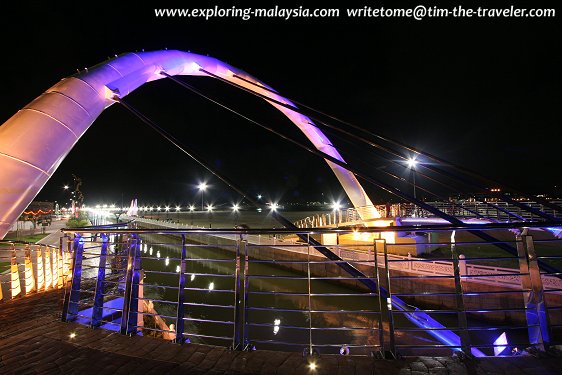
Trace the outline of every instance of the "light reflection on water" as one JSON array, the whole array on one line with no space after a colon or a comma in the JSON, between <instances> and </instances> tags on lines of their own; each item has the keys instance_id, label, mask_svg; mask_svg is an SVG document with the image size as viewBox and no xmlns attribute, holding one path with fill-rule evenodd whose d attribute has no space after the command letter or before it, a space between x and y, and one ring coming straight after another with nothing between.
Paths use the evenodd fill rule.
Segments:
<instances>
[{"instance_id":1,"label":"light reflection on water","mask_svg":"<svg viewBox=\"0 0 562 375\"><path fill-rule=\"evenodd\" d=\"M260 325L247 327L250 340L273 340L299 344L295 346L278 345L259 343L258 348L265 349L302 350L309 343L309 329L312 324L312 343L323 344L340 344L333 348L321 348L322 353L337 353L342 345L379 345L379 313L379 302L377 296L367 295L360 291L322 280L311 280L311 294L343 294L332 296L314 296L309 300L306 273L300 273L269 264L249 262L249 275L274 275L280 278L250 278L247 305L251 307L265 309L248 311L247 322ZM184 318L217 321L233 322L235 261L233 244L209 247L200 246L192 242L187 248L186 281L184 297L187 304ZM181 244L179 240L168 236L144 235L141 240L150 241L150 245L169 261L170 266L166 267L164 259L142 259L142 268L146 270L144 295L149 298L175 302L178 298L179 275L151 273L149 271L179 271ZM229 337L233 336L233 325L187 320L185 333ZM175 316L177 305L173 303L163 303L155 302L156 309L161 315ZM191 341L211 344L228 345L227 340L190 337ZM351 327L362 329L350 331L332 329L323 331L317 328L332 328ZM352 354L364 354L369 352L363 349L352 348ZM152 288L148 285L169 286L177 289ZM311 310L334 311L330 313L308 312L309 302ZM262 294L263 292L292 293L292 295ZM206 305L223 305L229 308L213 308ZM344 313L340 310L360 311ZM278 311L278 309L287 309L293 311ZM177 322L168 319L168 324ZM311 265L316 267L324 265Z\"/></svg>"}]
</instances>

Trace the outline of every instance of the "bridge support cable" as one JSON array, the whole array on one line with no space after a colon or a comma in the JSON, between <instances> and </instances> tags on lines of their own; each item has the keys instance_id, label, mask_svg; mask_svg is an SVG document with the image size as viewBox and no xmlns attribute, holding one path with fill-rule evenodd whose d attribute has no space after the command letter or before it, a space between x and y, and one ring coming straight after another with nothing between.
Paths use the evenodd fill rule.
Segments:
<instances>
[{"instance_id":1,"label":"bridge support cable","mask_svg":"<svg viewBox=\"0 0 562 375\"><path fill-rule=\"evenodd\" d=\"M527 221L525 218L499 206L481 199L475 198L475 201L486 205L504 213L509 216L523 222ZM453 191L455 190L454 186L434 178L431 176L419 171L416 171L417 174L422 176L430 181ZM384 170L377 168L377 172L387 175L397 180L410 186L415 185L404 178ZM333 138L339 139L340 141L353 144L350 140L340 136L334 132L325 129L326 134L328 134ZM445 198L429 190L424 188L418 184L416 187L438 199L445 200ZM404 165L388 157L378 154L382 158L387 162L399 166L403 169ZM476 211L463 206L463 210L473 213L478 218L482 218L491 219L482 215Z\"/></svg>"},{"instance_id":2,"label":"bridge support cable","mask_svg":"<svg viewBox=\"0 0 562 375\"><path fill-rule=\"evenodd\" d=\"M408 304L401 299L395 296L391 296L392 303L393 307L400 311L404 312L404 316L415 325L421 328L427 328L429 334L445 345L450 347L453 351L461 351L461 339L457 334L449 330L443 325L426 313L421 311L416 307ZM182 144L170 134L129 104L117 97L113 98L135 116L162 136L176 147L242 196L255 207L259 208L263 208L264 206L228 179L224 177L207 164L186 146ZM375 282L372 278L367 276L351 264L347 262L319 242L307 235L302 233L297 235L305 242L312 246L327 258L335 262L335 264L354 277L380 298L387 298L391 295L385 288ZM272 216L285 227L292 230L299 231L300 229L278 212L273 211ZM475 356L480 357L485 356L481 351L476 348L472 348L471 353Z\"/></svg>"},{"instance_id":3,"label":"bridge support cable","mask_svg":"<svg viewBox=\"0 0 562 375\"><path fill-rule=\"evenodd\" d=\"M161 73L187 89L225 109L230 112L250 122L315 155L333 163L345 169L368 183L396 196L412 203L455 225L460 225L464 224L461 220L438 209L416 198L415 198L395 187L387 184L371 176L365 175L349 165L319 150L307 146L261 123L246 116L208 96L189 84L169 75L162 71ZM518 256L517 249L507 244L503 243L494 237L480 230L469 230L468 232L487 242L491 243L514 256ZM557 277L562 278L558 269L548 264L541 260L539 264L544 271L551 273L558 273Z\"/></svg>"},{"instance_id":4,"label":"bridge support cable","mask_svg":"<svg viewBox=\"0 0 562 375\"><path fill-rule=\"evenodd\" d=\"M452 168L465 174L481 180L487 183L499 186L505 186L508 190L521 195L526 195L517 189L498 182L469 169L443 159L425 151L420 151L415 148L404 143L381 135L370 131L354 124L313 108L291 98L283 96L292 102L314 113L316 113L359 131L371 137L375 138L406 150L415 154L424 156L438 163L443 166ZM536 195L531 195L535 201L556 211L562 212L562 206L553 203ZM276 94L280 94L276 91L258 84L241 76L235 74L234 77L244 82L266 91ZM254 91L244 87L225 80L220 77L213 77L231 85L235 85L255 95L262 95ZM312 114L307 114L310 118L322 124L329 125ZM511 197L503 192L496 195L498 195L507 200L512 201ZM479 185L480 190L489 191L486 187ZM299 111L296 107L294 110ZM204 73L209 74L209 72Z\"/></svg>"},{"instance_id":5,"label":"bridge support cable","mask_svg":"<svg viewBox=\"0 0 562 375\"><path fill-rule=\"evenodd\" d=\"M367 139L328 123L316 117L308 112L255 91L248 88L225 79L204 69L200 68L199 70L204 73L223 82L259 97L272 103L286 108L306 116L326 127L338 131L378 149L382 150L404 160L408 159L397 151L373 142ZM368 131L360 127L338 119L341 122L365 133L369 135L405 149L418 155L422 155L439 163L473 176L477 178L490 181L490 180L464 168L451 163L426 152L421 152L400 142L379 135ZM423 167L438 173L442 174L483 191L490 192L487 188L461 175L449 172L431 165L421 165ZM509 195L498 193L503 199L520 208L551 221L557 221L557 218L544 212L512 199ZM562 211L562 207L551 203L538 197L533 197L537 200L540 200L543 205L546 205L555 210ZM260 88L271 92L275 91L254 83L244 78L244 82L248 82ZM172 77L164 72L162 74L170 78ZM316 126L316 124L309 122L309 125Z\"/></svg>"}]
</instances>

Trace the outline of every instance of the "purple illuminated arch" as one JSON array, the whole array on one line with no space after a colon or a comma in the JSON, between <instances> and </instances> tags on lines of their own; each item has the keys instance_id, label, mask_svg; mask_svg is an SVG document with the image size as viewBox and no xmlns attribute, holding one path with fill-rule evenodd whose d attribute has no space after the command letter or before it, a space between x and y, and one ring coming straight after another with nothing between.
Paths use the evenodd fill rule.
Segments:
<instances>
[{"instance_id":1,"label":"purple illuminated arch","mask_svg":"<svg viewBox=\"0 0 562 375\"><path fill-rule=\"evenodd\" d=\"M60 81L13 116L0 127L0 239L4 236L11 226L56 170L62 161L79 139L103 110L112 105L114 94L123 97L145 83L163 78L162 71L172 75L183 75L206 76L203 70L283 103L293 105L288 99L259 87L270 88L257 79L242 71L214 58L175 50L124 54ZM331 142L313 123L309 118L282 106L269 102L287 117L304 133L317 149L339 160L343 159ZM327 161L355 207L373 206L369 198L355 176L343 168ZM371 217L380 217L373 208L372 212L360 212Z\"/></svg>"}]
</instances>

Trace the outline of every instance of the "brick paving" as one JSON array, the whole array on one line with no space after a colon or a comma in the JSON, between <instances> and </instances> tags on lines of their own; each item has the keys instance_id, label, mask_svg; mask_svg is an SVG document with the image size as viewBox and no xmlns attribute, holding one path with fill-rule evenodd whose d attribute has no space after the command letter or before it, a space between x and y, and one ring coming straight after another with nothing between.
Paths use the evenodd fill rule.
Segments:
<instances>
[{"instance_id":1,"label":"brick paving","mask_svg":"<svg viewBox=\"0 0 562 375\"><path fill-rule=\"evenodd\" d=\"M64 323L59 320L62 307L62 291L51 291L0 303L0 374L208 374L285 374L289 375L308 374L339 374L343 375L362 374L436 374L560 374L562 370L562 359L553 353L539 358L533 356L463 360L446 357L414 357L397 360L382 360L373 358L326 355L313 358L318 367L312 371L309 366L309 359L298 353L268 351L232 352L225 348L194 344L179 345L147 337L130 337L99 329L94 330L74 323ZM76 333L72 339L69 333Z\"/></svg>"}]
</instances>

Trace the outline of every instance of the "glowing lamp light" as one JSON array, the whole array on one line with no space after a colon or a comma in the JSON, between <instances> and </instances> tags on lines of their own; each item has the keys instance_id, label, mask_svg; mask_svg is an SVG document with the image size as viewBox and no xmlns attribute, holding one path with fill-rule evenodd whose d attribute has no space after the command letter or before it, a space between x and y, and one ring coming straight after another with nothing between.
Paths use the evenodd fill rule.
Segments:
<instances>
[{"instance_id":1,"label":"glowing lamp light","mask_svg":"<svg viewBox=\"0 0 562 375\"><path fill-rule=\"evenodd\" d=\"M175 210L179 212L181 208L182 207L177 206L175 209L177 209Z\"/></svg>"},{"instance_id":2,"label":"glowing lamp light","mask_svg":"<svg viewBox=\"0 0 562 375\"><path fill-rule=\"evenodd\" d=\"M336 211L340 210L342 206L341 206L340 202L333 202L332 204L332 208L335 212Z\"/></svg>"},{"instance_id":3,"label":"glowing lamp light","mask_svg":"<svg viewBox=\"0 0 562 375\"><path fill-rule=\"evenodd\" d=\"M209 285L208 290L209 288L209 292L210 291L214 290L215 287L214 282L211 282Z\"/></svg>"},{"instance_id":4,"label":"glowing lamp light","mask_svg":"<svg viewBox=\"0 0 562 375\"><path fill-rule=\"evenodd\" d=\"M279 319L275 319L274 322L273 332L275 336L278 332L279 332L281 320Z\"/></svg>"},{"instance_id":5,"label":"glowing lamp light","mask_svg":"<svg viewBox=\"0 0 562 375\"><path fill-rule=\"evenodd\" d=\"M153 249L151 246L149 250L149 255L152 256L153 254Z\"/></svg>"},{"instance_id":6,"label":"glowing lamp light","mask_svg":"<svg viewBox=\"0 0 562 375\"><path fill-rule=\"evenodd\" d=\"M195 278L195 274L191 274L190 279L190 281L194 281Z\"/></svg>"},{"instance_id":7,"label":"glowing lamp light","mask_svg":"<svg viewBox=\"0 0 562 375\"><path fill-rule=\"evenodd\" d=\"M160 258L161 254L159 250L158 249L156 256L157 254L157 258Z\"/></svg>"},{"instance_id":8,"label":"glowing lamp light","mask_svg":"<svg viewBox=\"0 0 562 375\"><path fill-rule=\"evenodd\" d=\"M199 183L198 188L201 191L205 191L208 186L205 182L201 182L203 183Z\"/></svg>"},{"instance_id":9,"label":"glowing lamp light","mask_svg":"<svg viewBox=\"0 0 562 375\"><path fill-rule=\"evenodd\" d=\"M170 209L170 207L168 206L167 207L166 205L165 210L167 213Z\"/></svg>"},{"instance_id":10,"label":"glowing lamp light","mask_svg":"<svg viewBox=\"0 0 562 375\"><path fill-rule=\"evenodd\" d=\"M308 366L311 371L315 371L317 367L316 363L314 362L310 362Z\"/></svg>"},{"instance_id":11,"label":"glowing lamp light","mask_svg":"<svg viewBox=\"0 0 562 375\"><path fill-rule=\"evenodd\" d=\"M407 162L408 168L412 169L416 169L415 168L418 163L418 161L413 157L412 157L407 160Z\"/></svg>"},{"instance_id":12,"label":"glowing lamp light","mask_svg":"<svg viewBox=\"0 0 562 375\"><path fill-rule=\"evenodd\" d=\"M70 340L71 339L74 339L76 337L76 333L75 332L71 332L69 335Z\"/></svg>"},{"instance_id":13,"label":"glowing lamp light","mask_svg":"<svg viewBox=\"0 0 562 375\"><path fill-rule=\"evenodd\" d=\"M168 255L165 259L165 265L168 266L169 264L169 259Z\"/></svg>"},{"instance_id":14,"label":"glowing lamp light","mask_svg":"<svg viewBox=\"0 0 562 375\"><path fill-rule=\"evenodd\" d=\"M180 267L178 264L176 267L176 273L179 273L180 271Z\"/></svg>"},{"instance_id":15,"label":"glowing lamp light","mask_svg":"<svg viewBox=\"0 0 562 375\"><path fill-rule=\"evenodd\" d=\"M64 185L63 189L66 190L70 189L69 188L69 186L68 185Z\"/></svg>"},{"instance_id":16,"label":"glowing lamp light","mask_svg":"<svg viewBox=\"0 0 562 375\"><path fill-rule=\"evenodd\" d=\"M239 205L237 204L233 204L232 209L233 212L238 212L239 210Z\"/></svg>"},{"instance_id":17,"label":"glowing lamp light","mask_svg":"<svg viewBox=\"0 0 562 375\"><path fill-rule=\"evenodd\" d=\"M207 211L211 212L213 209L214 208L213 205L209 204L207 207Z\"/></svg>"},{"instance_id":18,"label":"glowing lamp light","mask_svg":"<svg viewBox=\"0 0 562 375\"><path fill-rule=\"evenodd\" d=\"M195 210L195 206L194 205L190 205L189 208L190 211L194 211Z\"/></svg>"},{"instance_id":19,"label":"glowing lamp light","mask_svg":"<svg viewBox=\"0 0 562 375\"><path fill-rule=\"evenodd\" d=\"M271 202L270 204L269 202L270 210L273 211L277 211L277 210L279 207L280 206L276 203Z\"/></svg>"},{"instance_id":20,"label":"glowing lamp light","mask_svg":"<svg viewBox=\"0 0 562 375\"><path fill-rule=\"evenodd\" d=\"M157 211L160 211L161 209L162 208L158 206L157 209Z\"/></svg>"}]
</instances>

